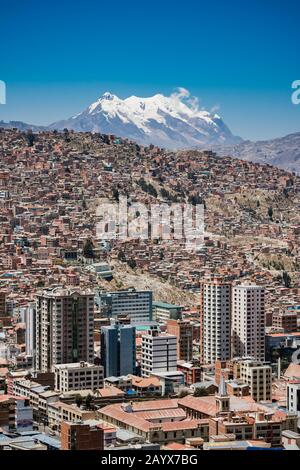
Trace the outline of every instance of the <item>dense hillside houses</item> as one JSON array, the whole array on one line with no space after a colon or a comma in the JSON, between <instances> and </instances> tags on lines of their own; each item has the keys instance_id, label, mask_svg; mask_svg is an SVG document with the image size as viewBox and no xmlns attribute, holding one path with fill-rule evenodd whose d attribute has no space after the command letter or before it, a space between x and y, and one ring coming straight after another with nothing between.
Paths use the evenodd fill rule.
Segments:
<instances>
[{"instance_id":1,"label":"dense hillside houses","mask_svg":"<svg viewBox=\"0 0 300 470\"><path fill-rule=\"evenodd\" d=\"M300 178L284 170L196 150L167 151L154 145L143 146L113 135L66 130L34 132L0 128L0 445L12 449L24 446L41 449L67 449L70 441L78 449L150 448L207 450L216 446L282 448L300 442L298 433L300 372L295 359L300 343L300 214ZM173 217L167 230L162 225L152 238L153 219L146 222L147 236L137 237L133 229L140 228L142 211L158 204L168 210L203 207L204 229L200 243L190 243L186 232L177 238ZM121 223L119 218L112 231L101 210L111 206L129 215L126 236L120 236ZM99 223L105 230L99 236Z\"/></svg>"}]
</instances>

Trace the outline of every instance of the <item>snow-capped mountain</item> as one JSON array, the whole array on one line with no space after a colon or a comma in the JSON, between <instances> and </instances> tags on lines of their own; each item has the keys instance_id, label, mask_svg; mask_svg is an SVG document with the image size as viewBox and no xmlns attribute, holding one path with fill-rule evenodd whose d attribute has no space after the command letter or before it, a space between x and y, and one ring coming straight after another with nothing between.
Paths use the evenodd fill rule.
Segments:
<instances>
[{"instance_id":1,"label":"snow-capped mountain","mask_svg":"<svg viewBox=\"0 0 300 470\"><path fill-rule=\"evenodd\" d=\"M144 145L152 144L168 148L203 147L216 144L226 145L235 144L241 141L240 137L235 137L217 114L200 109L198 102L195 98L191 97L189 92L183 88L167 97L161 94L157 94L152 97L144 98L132 96L123 100L108 92L104 93L99 99L82 112L67 120L54 123L48 128L60 130L64 128L72 129L76 131L86 131L106 133L128 138Z\"/></svg>"}]
</instances>

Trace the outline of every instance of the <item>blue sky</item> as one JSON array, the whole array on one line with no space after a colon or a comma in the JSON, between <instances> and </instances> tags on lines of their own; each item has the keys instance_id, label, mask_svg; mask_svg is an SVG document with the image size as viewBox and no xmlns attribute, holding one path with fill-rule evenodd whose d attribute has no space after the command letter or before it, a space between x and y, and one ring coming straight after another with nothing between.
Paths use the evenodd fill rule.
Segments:
<instances>
[{"instance_id":1,"label":"blue sky","mask_svg":"<svg viewBox=\"0 0 300 470\"><path fill-rule=\"evenodd\" d=\"M271 138L300 130L300 107L291 103L291 83L300 77L300 29L299 24L300 2L292 0L225 0L204 1L198 0L145 0L109 1L95 0L57 1L17 0L12 2L0 2L1 27L0 32L0 79L7 83L7 105L0 105L0 120L21 120L32 123L47 124L80 112L104 92L109 91L123 98L130 95L149 96L156 93L170 94L176 87L185 87L200 99L202 106L208 109L218 105L218 112L236 135L252 139Z\"/></svg>"}]
</instances>

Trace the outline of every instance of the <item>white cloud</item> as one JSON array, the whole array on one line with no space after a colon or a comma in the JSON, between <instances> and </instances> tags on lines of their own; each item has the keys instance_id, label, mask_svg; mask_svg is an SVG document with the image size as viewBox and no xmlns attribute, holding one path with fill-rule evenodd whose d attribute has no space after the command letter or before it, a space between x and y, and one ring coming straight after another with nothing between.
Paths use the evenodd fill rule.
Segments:
<instances>
[{"instance_id":1,"label":"white cloud","mask_svg":"<svg viewBox=\"0 0 300 470\"><path fill-rule=\"evenodd\" d=\"M181 87L177 87L173 93L172 92L171 97L180 99L185 98L191 97L190 96L190 91L185 88Z\"/></svg>"},{"instance_id":2,"label":"white cloud","mask_svg":"<svg viewBox=\"0 0 300 470\"><path fill-rule=\"evenodd\" d=\"M220 109L220 105L215 105L211 108L210 113L212 114L216 114Z\"/></svg>"},{"instance_id":3,"label":"white cloud","mask_svg":"<svg viewBox=\"0 0 300 470\"><path fill-rule=\"evenodd\" d=\"M183 87L177 87L173 93L172 92L171 97L180 101L184 100L185 104L189 106L190 108L196 112L199 111L199 107L200 101L198 97L192 96L189 90Z\"/></svg>"}]
</instances>

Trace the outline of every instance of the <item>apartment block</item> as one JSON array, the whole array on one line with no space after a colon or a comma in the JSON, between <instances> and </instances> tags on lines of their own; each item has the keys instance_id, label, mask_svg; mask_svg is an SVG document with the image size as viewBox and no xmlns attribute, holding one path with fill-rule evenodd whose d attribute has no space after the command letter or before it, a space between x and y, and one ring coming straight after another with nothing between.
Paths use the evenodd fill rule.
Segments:
<instances>
[{"instance_id":1,"label":"apartment block","mask_svg":"<svg viewBox=\"0 0 300 470\"><path fill-rule=\"evenodd\" d=\"M163 334L159 334L157 330L149 330L147 334L142 336L142 346L141 367L142 377L148 377L154 373L177 371L177 337L173 335Z\"/></svg>"},{"instance_id":2,"label":"apartment block","mask_svg":"<svg viewBox=\"0 0 300 470\"><path fill-rule=\"evenodd\" d=\"M25 310L24 315L24 319L26 327L25 335L26 353L27 354L34 357L35 356L36 336L36 305L33 304L28 306Z\"/></svg>"},{"instance_id":3,"label":"apartment block","mask_svg":"<svg viewBox=\"0 0 300 470\"><path fill-rule=\"evenodd\" d=\"M94 356L93 334L94 320L94 295L92 291L73 290L56 287L56 288L43 291L37 298L36 315L36 369L43 372L51 371L54 365L71 363L83 361L89 362L93 362Z\"/></svg>"},{"instance_id":4,"label":"apartment block","mask_svg":"<svg viewBox=\"0 0 300 470\"><path fill-rule=\"evenodd\" d=\"M291 380L287 385L287 407L290 412L295 413L300 417L300 380Z\"/></svg>"},{"instance_id":5,"label":"apartment block","mask_svg":"<svg viewBox=\"0 0 300 470\"><path fill-rule=\"evenodd\" d=\"M104 432L102 428L95 426L91 426L87 424L80 424L69 422L61 422L61 450L73 451L74 450L93 450L100 451L104 449Z\"/></svg>"},{"instance_id":6,"label":"apartment block","mask_svg":"<svg viewBox=\"0 0 300 470\"><path fill-rule=\"evenodd\" d=\"M230 358L231 350L231 283L225 283L218 279L211 282L206 282L201 285L201 320L202 328L201 355L204 363L209 364L215 363L216 360L226 360Z\"/></svg>"},{"instance_id":7,"label":"apartment block","mask_svg":"<svg viewBox=\"0 0 300 470\"><path fill-rule=\"evenodd\" d=\"M273 314L272 322L272 326L281 330L282 329L284 333L291 333L296 332L298 327L297 324L297 318L298 316L296 311L291 311L288 310L279 312Z\"/></svg>"},{"instance_id":8,"label":"apartment block","mask_svg":"<svg viewBox=\"0 0 300 470\"><path fill-rule=\"evenodd\" d=\"M16 401L13 396L5 395L0 395L0 428L5 428L3 429L11 430L15 428L16 410Z\"/></svg>"},{"instance_id":9,"label":"apartment block","mask_svg":"<svg viewBox=\"0 0 300 470\"><path fill-rule=\"evenodd\" d=\"M242 382L246 384L250 387L250 393L252 397L256 402L263 401L271 401L272 397L272 369L270 364L250 360L240 361L239 364L239 374L237 378L241 379Z\"/></svg>"},{"instance_id":10,"label":"apartment block","mask_svg":"<svg viewBox=\"0 0 300 470\"><path fill-rule=\"evenodd\" d=\"M184 375L184 381L185 385L190 386L193 384L201 382L202 376L202 371L200 366L195 364L192 362L184 362L186 361L179 360L177 363L177 370L183 373Z\"/></svg>"},{"instance_id":11,"label":"apartment block","mask_svg":"<svg viewBox=\"0 0 300 470\"><path fill-rule=\"evenodd\" d=\"M6 316L6 292L4 291L0 291L0 318Z\"/></svg>"},{"instance_id":12,"label":"apartment block","mask_svg":"<svg viewBox=\"0 0 300 470\"><path fill-rule=\"evenodd\" d=\"M63 393L64 392L79 390L85 390L89 389L93 391L103 387L103 382L104 376L103 367L88 363L84 361L77 363L54 365L55 381L55 390Z\"/></svg>"},{"instance_id":13,"label":"apartment block","mask_svg":"<svg viewBox=\"0 0 300 470\"><path fill-rule=\"evenodd\" d=\"M232 357L242 357L249 356L261 361L265 361L265 289L259 286L249 285L240 285L233 287L231 332L232 340Z\"/></svg>"},{"instance_id":14,"label":"apartment block","mask_svg":"<svg viewBox=\"0 0 300 470\"><path fill-rule=\"evenodd\" d=\"M193 360L193 325L190 321L186 320L175 320L171 319L167 321L167 334L173 335L177 337L177 356L178 360L189 361Z\"/></svg>"}]
</instances>

